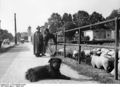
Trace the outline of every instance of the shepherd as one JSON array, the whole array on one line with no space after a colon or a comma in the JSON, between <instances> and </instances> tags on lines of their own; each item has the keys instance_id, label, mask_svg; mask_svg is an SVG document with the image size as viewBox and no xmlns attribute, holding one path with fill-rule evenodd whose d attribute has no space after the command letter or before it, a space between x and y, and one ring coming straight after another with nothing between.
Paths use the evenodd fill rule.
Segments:
<instances>
[{"instance_id":1,"label":"shepherd","mask_svg":"<svg viewBox=\"0 0 120 87\"><path fill-rule=\"evenodd\" d=\"M42 27L39 26L36 28L37 30L34 34L33 46L34 54L37 58L38 57L42 55L43 53L43 36L41 32L40 33L40 28Z\"/></svg>"},{"instance_id":2,"label":"shepherd","mask_svg":"<svg viewBox=\"0 0 120 87\"><path fill-rule=\"evenodd\" d=\"M48 47L48 42L51 38L53 40L55 45L57 44L57 41L55 35L51 33L50 32L48 28L46 28L44 32L44 36L45 34L44 39L44 47L43 52L44 50L44 56Z\"/></svg>"}]
</instances>

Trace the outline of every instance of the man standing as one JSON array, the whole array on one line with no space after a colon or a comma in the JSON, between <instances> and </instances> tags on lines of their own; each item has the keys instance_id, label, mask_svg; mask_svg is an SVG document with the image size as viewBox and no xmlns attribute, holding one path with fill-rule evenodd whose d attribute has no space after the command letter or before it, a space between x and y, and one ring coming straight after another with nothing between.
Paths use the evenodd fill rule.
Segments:
<instances>
[{"instance_id":1,"label":"man standing","mask_svg":"<svg viewBox=\"0 0 120 87\"><path fill-rule=\"evenodd\" d=\"M33 40L34 38L33 43L34 55L38 57L39 57L41 53L42 56L43 52L43 36L41 32L40 33L40 28L42 27L39 26L36 28L37 30L34 34Z\"/></svg>"},{"instance_id":2,"label":"man standing","mask_svg":"<svg viewBox=\"0 0 120 87\"><path fill-rule=\"evenodd\" d=\"M53 39L55 46L57 43L57 41L55 36L53 35L55 34L50 33L48 28L46 28L44 32L45 35L44 40L44 50L43 48L44 52L45 55L48 45L48 41L51 39Z\"/></svg>"}]
</instances>

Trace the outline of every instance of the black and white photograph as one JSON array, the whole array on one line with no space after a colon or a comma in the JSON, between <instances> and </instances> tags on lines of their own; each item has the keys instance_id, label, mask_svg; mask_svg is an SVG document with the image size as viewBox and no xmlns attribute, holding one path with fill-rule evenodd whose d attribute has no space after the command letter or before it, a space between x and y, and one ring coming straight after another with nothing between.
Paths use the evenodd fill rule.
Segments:
<instances>
[{"instance_id":1,"label":"black and white photograph","mask_svg":"<svg viewBox=\"0 0 120 87\"><path fill-rule=\"evenodd\" d=\"M120 24L120 0L0 0L0 87L34 87L32 86L27 86L30 84L90 84L120 84Z\"/></svg>"}]
</instances>

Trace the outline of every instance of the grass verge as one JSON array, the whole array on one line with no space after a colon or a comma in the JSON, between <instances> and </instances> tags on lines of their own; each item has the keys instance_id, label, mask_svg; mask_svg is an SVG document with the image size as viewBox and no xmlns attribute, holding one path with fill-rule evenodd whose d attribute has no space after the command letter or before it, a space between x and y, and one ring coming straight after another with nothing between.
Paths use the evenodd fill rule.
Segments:
<instances>
[{"instance_id":1,"label":"grass verge","mask_svg":"<svg viewBox=\"0 0 120 87\"><path fill-rule=\"evenodd\" d=\"M62 59L64 61L62 62L68 65L75 70L76 70L80 73L79 74L91 77L96 81L97 81L104 84L120 84L120 78L119 80L115 80L114 77L115 76L113 76L109 73L108 73L101 69L98 69L94 68L90 65L84 63L78 64L78 62L74 60L69 58L65 58L60 56L56 56Z\"/></svg>"}]
</instances>

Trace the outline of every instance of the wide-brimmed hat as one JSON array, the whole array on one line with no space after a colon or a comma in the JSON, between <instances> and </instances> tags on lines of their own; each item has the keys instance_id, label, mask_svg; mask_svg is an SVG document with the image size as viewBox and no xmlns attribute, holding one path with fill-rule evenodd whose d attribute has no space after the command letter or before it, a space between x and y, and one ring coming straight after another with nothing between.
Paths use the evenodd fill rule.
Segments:
<instances>
[{"instance_id":1,"label":"wide-brimmed hat","mask_svg":"<svg viewBox=\"0 0 120 87\"><path fill-rule=\"evenodd\" d=\"M39 30L40 30L41 27L39 26L38 25L36 29Z\"/></svg>"}]
</instances>

